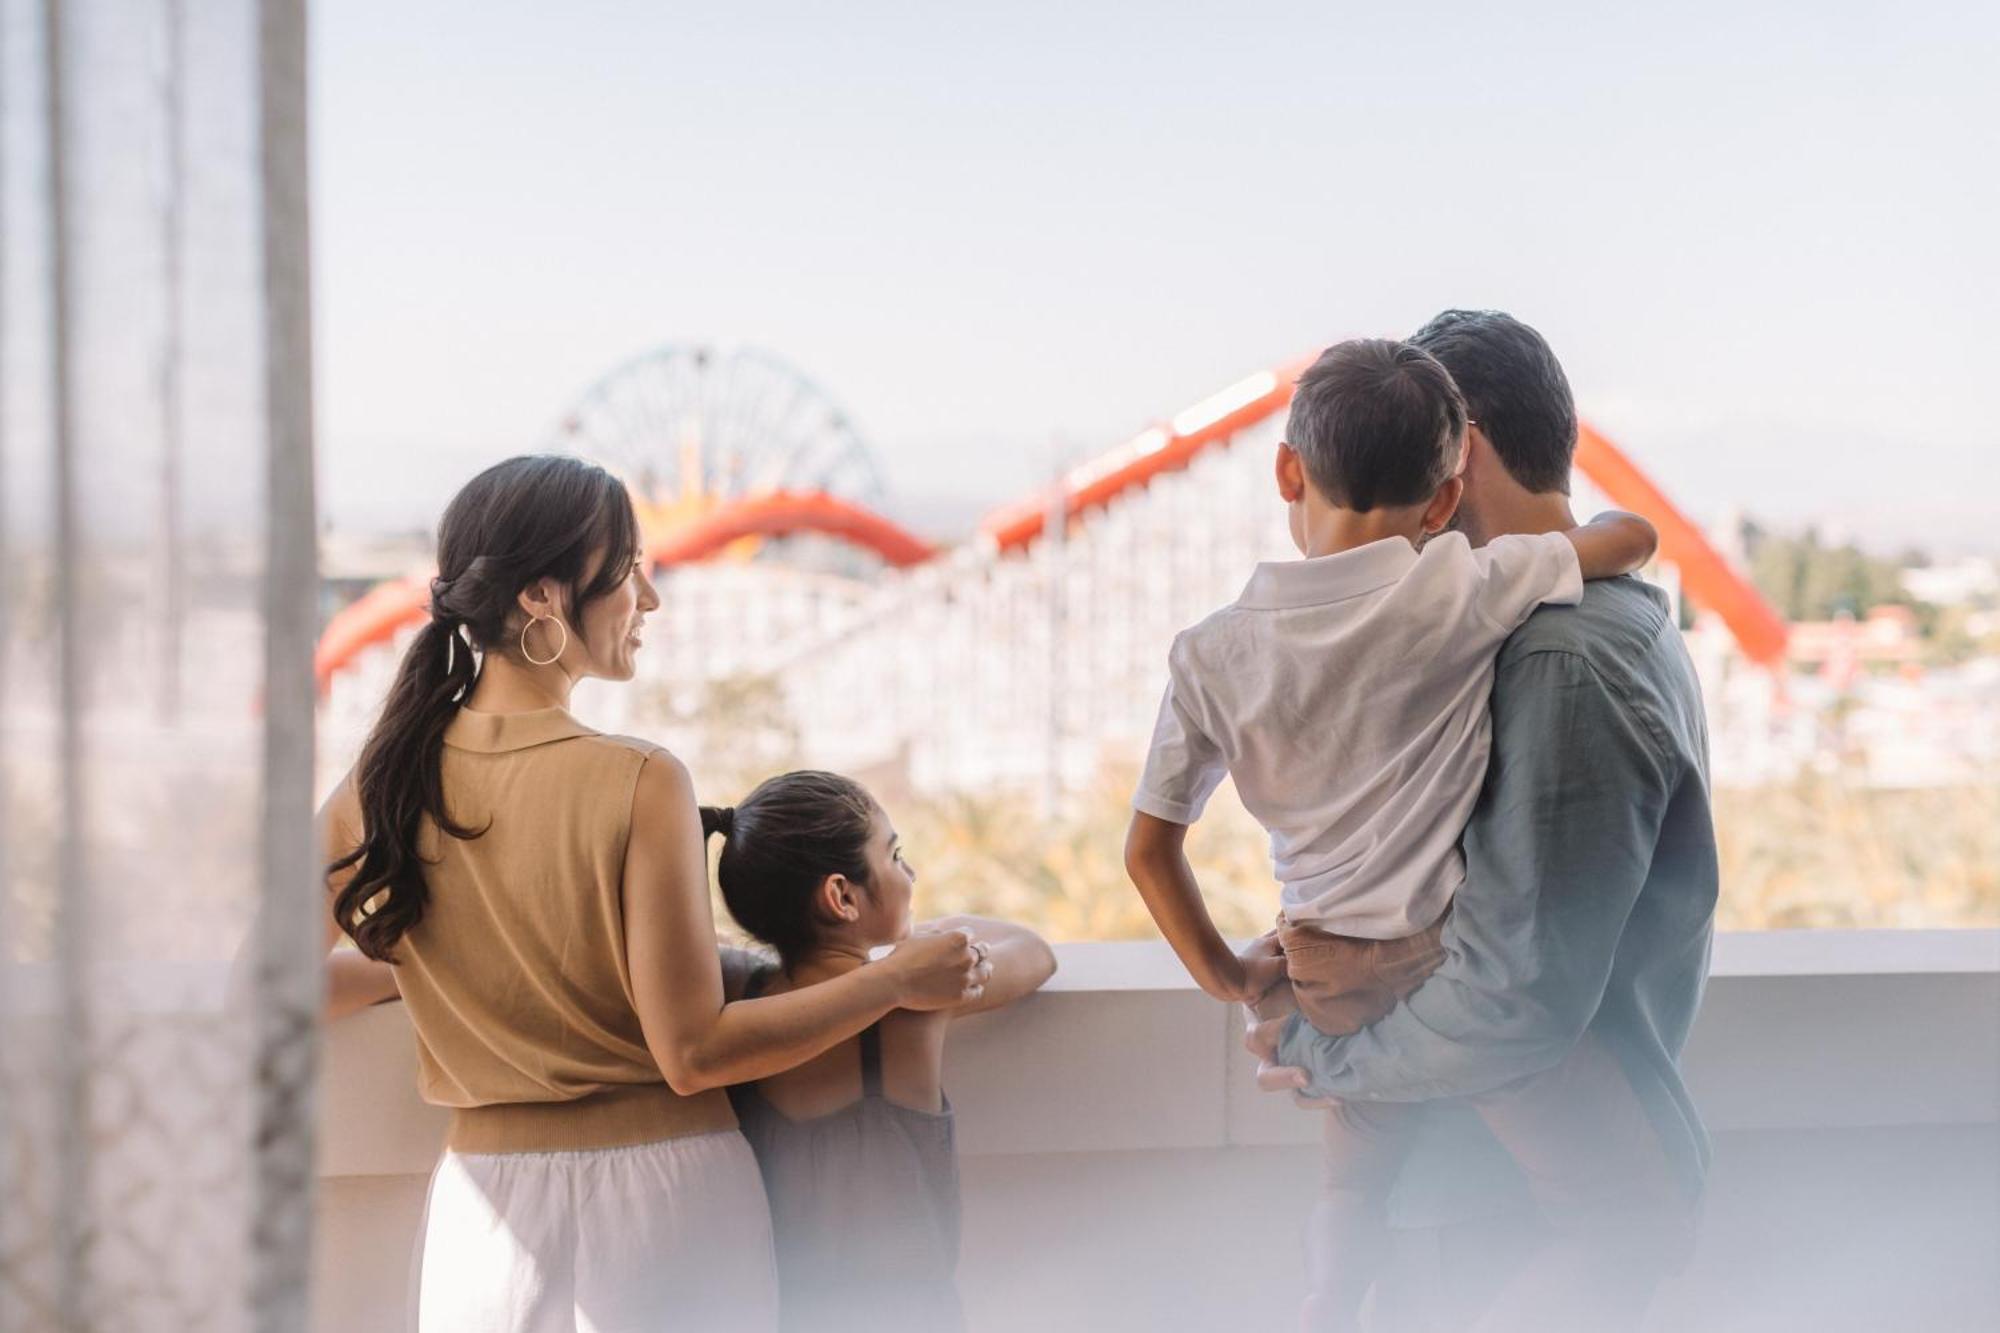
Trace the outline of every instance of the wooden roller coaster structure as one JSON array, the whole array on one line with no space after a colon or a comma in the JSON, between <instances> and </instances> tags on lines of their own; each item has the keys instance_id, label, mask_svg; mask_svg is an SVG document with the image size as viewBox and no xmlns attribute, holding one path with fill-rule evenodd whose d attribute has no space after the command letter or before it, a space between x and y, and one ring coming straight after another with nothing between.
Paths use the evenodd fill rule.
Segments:
<instances>
[{"instance_id":1,"label":"wooden roller coaster structure","mask_svg":"<svg viewBox=\"0 0 2000 1333\"><path fill-rule=\"evenodd\" d=\"M1051 515L1060 511L1068 524L1144 488L1155 477L1186 468L1199 456L1283 411L1310 357L1248 376L1067 472L1059 487L995 509L979 524L977 542L999 556L1023 552L1042 536ZM1612 503L1649 519L1661 533L1660 557L1678 567L1686 596L1720 617L1748 659L1770 669L1781 664L1788 628L1753 586L1717 552L1697 526L1609 439L1585 422L1580 429L1575 465ZM945 550L925 542L876 513L829 494L774 491L724 501L708 512L647 533L647 556L657 568L702 561L747 538L819 534L871 551L893 568L908 568L936 558ZM428 616L428 578L382 583L331 617L318 646L314 666L321 689L361 654Z\"/></svg>"}]
</instances>

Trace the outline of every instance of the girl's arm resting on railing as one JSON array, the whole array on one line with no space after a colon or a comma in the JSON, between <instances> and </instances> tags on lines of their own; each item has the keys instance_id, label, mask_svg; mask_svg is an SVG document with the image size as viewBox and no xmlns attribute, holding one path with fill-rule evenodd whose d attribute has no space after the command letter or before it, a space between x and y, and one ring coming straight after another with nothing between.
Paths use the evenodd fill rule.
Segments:
<instances>
[{"instance_id":1,"label":"girl's arm resting on railing","mask_svg":"<svg viewBox=\"0 0 2000 1333\"><path fill-rule=\"evenodd\" d=\"M1000 1008L1039 989L1056 971L1057 961L1052 949L1040 935L1023 926L998 920L966 915L955 915L920 924L917 930L931 932L957 929L967 930L977 944L985 945L992 973L980 997L955 1007L950 1011L955 1017Z\"/></svg>"},{"instance_id":2,"label":"girl's arm resting on railing","mask_svg":"<svg viewBox=\"0 0 2000 1333\"><path fill-rule=\"evenodd\" d=\"M642 766L636 788L624 870L623 895L628 962L640 1021L649 1048L669 1085L684 1095L768 1076L796 1066L855 1035L894 1008L948 1009L978 995L988 972L962 930L914 937L884 958L817 986L754 1000L726 1001L708 890L705 845L691 783L684 767L670 755L655 752Z\"/></svg>"}]
</instances>

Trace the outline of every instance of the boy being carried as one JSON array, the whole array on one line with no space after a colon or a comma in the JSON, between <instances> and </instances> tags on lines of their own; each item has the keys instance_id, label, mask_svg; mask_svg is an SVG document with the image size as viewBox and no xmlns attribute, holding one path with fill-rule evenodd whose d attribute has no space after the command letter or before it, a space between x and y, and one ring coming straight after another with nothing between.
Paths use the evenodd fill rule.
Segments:
<instances>
[{"instance_id":1,"label":"boy being carried","mask_svg":"<svg viewBox=\"0 0 2000 1333\"><path fill-rule=\"evenodd\" d=\"M1613 513L1565 533L1502 536L1477 551L1447 527L1459 501L1467 411L1445 368L1421 348L1386 340L1357 340L1330 347L1299 380L1275 474L1301 560L1260 564L1237 601L1176 636L1169 655L1170 676L1138 793L1126 850L1127 869L1159 927L1203 990L1225 1001L1278 1003L1282 979L1309 1021L1326 1033L1351 1033L1385 1015L1438 965L1440 924L1466 871L1458 843L1486 774L1495 655L1506 638L1542 603L1576 604L1584 580L1632 573L1653 556L1658 538L1643 518ZM1406 1144L1393 1123L1410 1118L1402 1108L1371 1104L1366 1127L1349 1126L1347 1107L1329 1113L1327 1189L1315 1214L1308 1327L1352 1327L1383 1245L1383 1204ZM1185 835L1226 771L1269 836L1282 905L1278 929L1237 955L1214 929L1184 850Z\"/></svg>"}]
</instances>

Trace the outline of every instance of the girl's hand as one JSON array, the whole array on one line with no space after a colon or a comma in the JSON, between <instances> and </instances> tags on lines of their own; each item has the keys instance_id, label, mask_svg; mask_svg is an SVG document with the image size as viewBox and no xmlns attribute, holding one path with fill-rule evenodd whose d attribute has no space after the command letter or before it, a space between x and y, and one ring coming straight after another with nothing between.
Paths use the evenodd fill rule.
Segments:
<instances>
[{"instance_id":1,"label":"girl's hand","mask_svg":"<svg viewBox=\"0 0 2000 1333\"><path fill-rule=\"evenodd\" d=\"M976 944L969 930L958 928L931 934L914 935L896 946L882 963L895 974L900 1008L925 1011L953 1008L980 999L992 970L985 946Z\"/></svg>"}]
</instances>

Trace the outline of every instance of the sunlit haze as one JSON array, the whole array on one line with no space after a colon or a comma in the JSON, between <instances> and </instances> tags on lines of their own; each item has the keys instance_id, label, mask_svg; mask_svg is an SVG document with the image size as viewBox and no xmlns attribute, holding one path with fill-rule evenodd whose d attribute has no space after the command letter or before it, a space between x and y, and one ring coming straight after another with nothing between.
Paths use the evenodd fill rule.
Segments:
<instances>
[{"instance_id":1,"label":"sunlit haze","mask_svg":"<svg viewBox=\"0 0 2000 1333\"><path fill-rule=\"evenodd\" d=\"M482 463L538 444L581 391L625 359L665 342L747 342L789 359L846 407L885 466L894 513L929 532L962 532L977 513L1252 370L1350 333L1404 333L1448 305L1502 306L1541 328L1564 359L1585 413L1701 518L1735 509L1888 547L1994 550L1991 497L1968 483L1991 474L1995 179L1999 21L1987 6L1803 4L1608 11L1595 6L1156 5L1139 10L1018 2L978 7L443 3L414 6L347 0L315 8L313 146L322 503L330 524L350 530L427 525L455 485Z\"/></svg>"}]
</instances>

